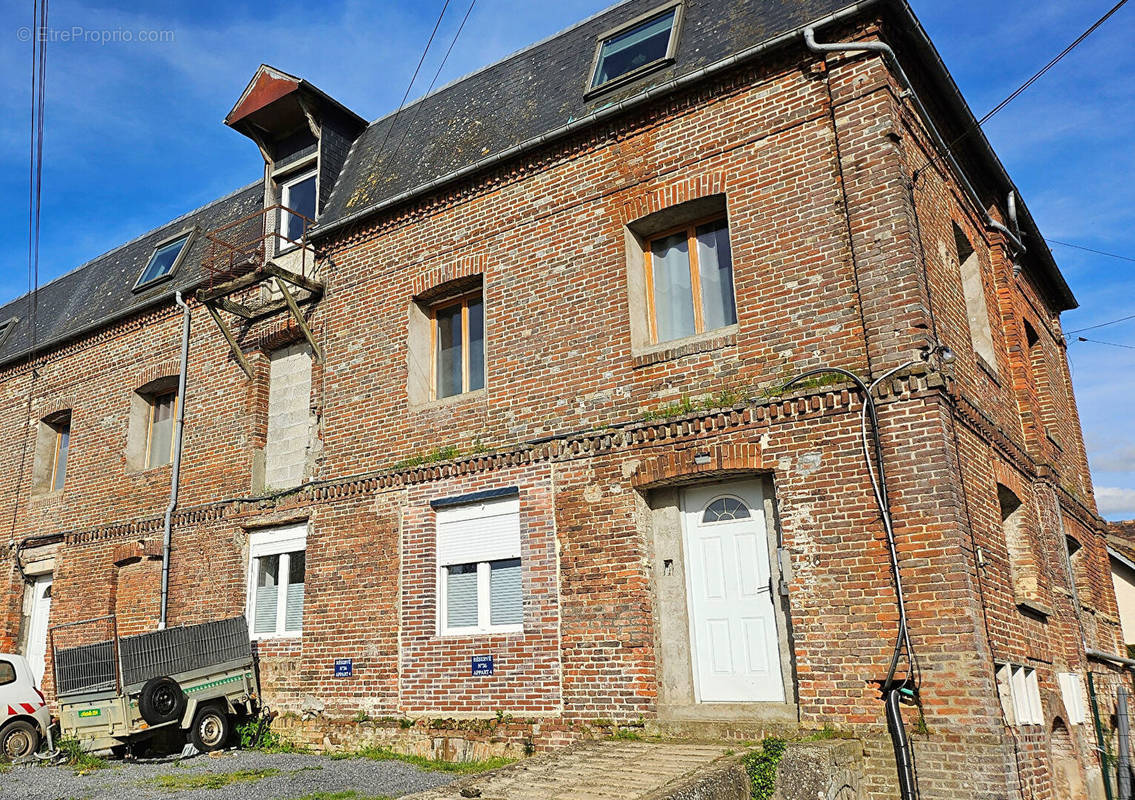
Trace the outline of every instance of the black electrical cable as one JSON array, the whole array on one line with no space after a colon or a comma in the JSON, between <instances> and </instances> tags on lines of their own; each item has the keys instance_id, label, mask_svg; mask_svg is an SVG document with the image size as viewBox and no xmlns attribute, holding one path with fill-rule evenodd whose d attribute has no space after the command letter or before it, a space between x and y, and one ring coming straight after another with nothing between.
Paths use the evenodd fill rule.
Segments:
<instances>
[{"instance_id":1,"label":"black electrical cable","mask_svg":"<svg viewBox=\"0 0 1135 800\"><path fill-rule=\"evenodd\" d=\"M903 688L896 683L895 677L904 649L908 660L908 683L913 680L915 687L919 683L917 662L910 639L904 589L898 557L888 493L877 411L873 395L875 389L882 381L919 362L911 361L890 370L868 385L858 376L847 370L835 367L822 367L802 373L782 386L781 392L810 377L826 374L839 374L851 380L862 392L863 404L861 411L861 438L864 458L885 531L899 617L896 639L886 677L882 684L885 714L894 749L901 798L911 800L918 797L918 787L914 775L913 755L902 718L900 705ZM871 441L874 447L873 456L868 443L867 421L871 424Z\"/></svg>"},{"instance_id":2,"label":"black electrical cable","mask_svg":"<svg viewBox=\"0 0 1135 800\"><path fill-rule=\"evenodd\" d=\"M417 77L449 4L450 0L445 1L417 65L397 109L390 116L390 122L385 133L375 156L375 161L381 155L394 125L397 114L403 108Z\"/></svg>"},{"instance_id":3,"label":"black electrical cable","mask_svg":"<svg viewBox=\"0 0 1135 800\"><path fill-rule=\"evenodd\" d=\"M1085 338L1086 337L1076 337L1079 342L1092 343L1110 346L1119 348L1135 350L1135 346Z\"/></svg>"},{"instance_id":4,"label":"black electrical cable","mask_svg":"<svg viewBox=\"0 0 1135 800\"><path fill-rule=\"evenodd\" d=\"M1105 327L1122 322L1135 319L1135 313L1121 318L1069 331L1064 332L1066 336L1077 334L1084 331L1093 330L1098 328Z\"/></svg>"},{"instance_id":5,"label":"black electrical cable","mask_svg":"<svg viewBox=\"0 0 1135 800\"><path fill-rule=\"evenodd\" d=\"M1118 254L1087 247L1046 237L1045 241L1049 243L1080 250L1099 255L1135 263L1135 257Z\"/></svg>"},{"instance_id":6,"label":"black electrical cable","mask_svg":"<svg viewBox=\"0 0 1135 800\"><path fill-rule=\"evenodd\" d=\"M975 123L967 128L947 145L946 152L952 152L954 146L978 129L1042 77L1066 56L1100 27L1126 4L1129 0L1121 0L1043 67ZM916 181L921 173L942 158L944 154L939 154L928 160L924 165L914 172L913 177Z\"/></svg>"},{"instance_id":7,"label":"black electrical cable","mask_svg":"<svg viewBox=\"0 0 1135 800\"><path fill-rule=\"evenodd\" d=\"M455 33L446 52L443 57L423 97L418 101L408 122L404 127L403 133L398 143L390 153L390 158L399 151L417 118L425 101L425 97L432 91L474 7L476 0L471 0L470 4Z\"/></svg>"}]
</instances>

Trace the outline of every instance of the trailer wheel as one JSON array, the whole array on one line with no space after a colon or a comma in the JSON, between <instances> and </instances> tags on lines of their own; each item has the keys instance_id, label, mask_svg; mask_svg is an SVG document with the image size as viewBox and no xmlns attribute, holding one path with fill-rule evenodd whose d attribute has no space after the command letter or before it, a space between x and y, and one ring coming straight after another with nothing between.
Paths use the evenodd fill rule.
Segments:
<instances>
[{"instance_id":1,"label":"trailer wheel","mask_svg":"<svg viewBox=\"0 0 1135 800\"><path fill-rule=\"evenodd\" d=\"M231 720L223 708L211 705L200 708L195 715L190 732L190 739L193 745L201 752L212 752L220 749L228 742L231 732Z\"/></svg>"},{"instance_id":2,"label":"trailer wheel","mask_svg":"<svg viewBox=\"0 0 1135 800\"><path fill-rule=\"evenodd\" d=\"M0 729L0 757L13 761L30 756L35 753L39 746L40 736L36 726L25 720L16 720Z\"/></svg>"},{"instance_id":3,"label":"trailer wheel","mask_svg":"<svg viewBox=\"0 0 1135 800\"><path fill-rule=\"evenodd\" d=\"M187 699L177 682L172 678L163 676L150 679L143 686L138 700L139 711L144 720L151 725L157 725L181 718L185 711Z\"/></svg>"}]
</instances>

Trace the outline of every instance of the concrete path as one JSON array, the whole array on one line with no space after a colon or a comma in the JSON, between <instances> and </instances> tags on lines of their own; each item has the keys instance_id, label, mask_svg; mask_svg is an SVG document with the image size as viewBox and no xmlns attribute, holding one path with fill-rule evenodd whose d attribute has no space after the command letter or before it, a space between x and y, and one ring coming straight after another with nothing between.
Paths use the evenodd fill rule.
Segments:
<instances>
[{"instance_id":1,"label":"concrete path","mask_svg":"<svg viewBox=\"0 0 1135 800\"><path fill-rule=\"evenodd\" d=\"M629 741L584 742L564 750L528 759L501 770L460 780L446 787L414 795L411 800L459 800L473 797L482 800L635 800L670 796L669 787L678 788L709 770L709 765L729 752L726 745L661 743Z\"/></svg>"}]
</instances>

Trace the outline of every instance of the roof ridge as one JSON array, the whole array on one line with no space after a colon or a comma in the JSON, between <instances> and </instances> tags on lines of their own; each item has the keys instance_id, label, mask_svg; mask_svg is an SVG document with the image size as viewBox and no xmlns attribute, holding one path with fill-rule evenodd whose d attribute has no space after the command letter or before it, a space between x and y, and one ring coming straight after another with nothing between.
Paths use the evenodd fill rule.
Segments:
<instances>
[{"instance_id":1,"label":"roof ridge","mask_svg":"<svg viewBox=\"0 0 1135 800\"><path fill-rule=\"evenodd\" d=\"M37 287L34 292L25 292L0 305L0 316L3 310L16 303L29 297L34 293L41 292L51 285L77 273L99 261L125 248L137 243L165 227L175 224L199 213L206 209L230 199L252 188L264 180L259 179L199 206L151 229L88 260Z\"/></svg>"}]
</instances>

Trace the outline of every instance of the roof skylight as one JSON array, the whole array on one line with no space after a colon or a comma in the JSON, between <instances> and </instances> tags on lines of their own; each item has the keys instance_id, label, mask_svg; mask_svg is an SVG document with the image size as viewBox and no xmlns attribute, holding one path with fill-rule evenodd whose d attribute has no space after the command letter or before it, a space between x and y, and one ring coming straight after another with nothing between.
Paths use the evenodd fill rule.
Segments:
<instances>
[{"instance_id":1,"label":"roof skylight","mask_svg":"<svg viewBox=\"0 0 1135 800\"><path fill-rule=\"evenodd\" d=\"M675 34L680 6L674 5L662 12L615 30L605 35L601 39L589 88L593 90L604 86L624 77L646 71L648 67L659 65L673 58L677 38Z\"/></svg>"},{"instance_id":2,"label":"roof skylight","mask_svg":"<svg viewBox=\"0 0 1135 800\"><path fill-rule=\"evenodd\" d=\"M141 274L134 288L140 289L167 277L171 276L182 261L193 232L189 231L179 234L174 238L164 241L157 246L152 254L146 267Z\"/></svg>"},{"instance_id":3,"label":"roof skylight","mask_svg":"<svg viewBox=\"0 0 1135 800\"><path fill-rule=\"evenodd\" d=\"M4 347L3 346L15 327L18 320L16 317L12 317L0 322L0 347Z\"/></svg>"}]
</instances>

